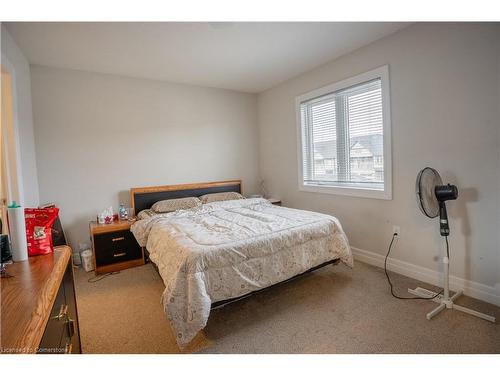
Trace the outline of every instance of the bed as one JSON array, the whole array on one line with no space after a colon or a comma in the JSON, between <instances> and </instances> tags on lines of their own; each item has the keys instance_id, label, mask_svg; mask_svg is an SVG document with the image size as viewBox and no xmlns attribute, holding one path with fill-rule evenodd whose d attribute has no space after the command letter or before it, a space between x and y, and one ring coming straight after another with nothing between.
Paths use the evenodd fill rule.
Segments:
<instances>
[{"instance_id":1,"label":"bed","mask_svg":"<svg viewBox=\"0 0 500 375\"><path fill-rule=\"evenodd\" d=\"M149 258L161 276L165 285L162 300L165 312L171 324L179 347L185 347L207 323L211 309L286 281L317 268L340 261L352 268L353 260L348 241L338 220L330 215L276 206L261 197L206 203L199 207L162 214L156 214L135 222L131 229L139 244L144 247ZM151 207L157 201L174 198L197 197L210 193L233 192L241 193L241 180L197 184L175 185L130 189L131 202L136 214Z\"/></svg>"}]
</instances>

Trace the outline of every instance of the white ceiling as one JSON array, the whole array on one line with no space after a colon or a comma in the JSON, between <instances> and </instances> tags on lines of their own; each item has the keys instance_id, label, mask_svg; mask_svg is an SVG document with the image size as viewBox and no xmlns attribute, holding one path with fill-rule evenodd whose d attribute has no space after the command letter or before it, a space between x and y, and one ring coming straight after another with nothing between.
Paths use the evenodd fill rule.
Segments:
<instances>
[{"instance_id":1,"label":"white ceiling","mask_svg":"<svg viewBox=\"0 0 500 375\"><path fill-rule=\"evenodd\" d=\"M167 23L6 23L7 28L31 64L35 64L167 81L250 92L261 92L301 73L316 67L405 27L408 23L263 23Z\"/></svg>"}]
</instances>

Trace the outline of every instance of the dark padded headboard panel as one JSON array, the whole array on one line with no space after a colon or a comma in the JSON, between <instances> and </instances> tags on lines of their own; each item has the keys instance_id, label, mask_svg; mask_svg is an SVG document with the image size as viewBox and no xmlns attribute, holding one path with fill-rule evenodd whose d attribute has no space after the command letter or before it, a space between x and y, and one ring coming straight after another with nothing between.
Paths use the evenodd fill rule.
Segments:
<instances>
[{"instance_id":1,"label":"dark padded headboard panel","mask_svg":"<svg viewBox=\"0 0 500 375\"><path fill-rule=\"evenodd\" d=\"M175 185L158 186L152 187L134 188L130 189L130 194L131 204L136 214L142 210L151 208L154 203L161 200L188 197L198 197L208 193L231 192L242 193L241 184L241 180L233 180L229 181Z\"/></svg>"}]
</instances>

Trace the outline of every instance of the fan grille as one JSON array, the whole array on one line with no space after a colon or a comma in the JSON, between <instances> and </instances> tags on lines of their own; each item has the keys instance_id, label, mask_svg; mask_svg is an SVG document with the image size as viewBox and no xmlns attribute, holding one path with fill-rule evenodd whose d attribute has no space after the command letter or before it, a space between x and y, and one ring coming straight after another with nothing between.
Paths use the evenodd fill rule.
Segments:
<instances>
[{"instance_id":1,"label":"fan grille","mask_svg":"<svg viewBox=\"0 0 500 375\"><path fill-rule=\"evenodd\" d=\"M436 218L439 214L439 204L435 194L435 187L438 185L442 185L442 181L440 175L434 168L426 167L419 172L416 182L416 188L417 202L421 211L430 218Z\"/></svg>"}]
</instances>

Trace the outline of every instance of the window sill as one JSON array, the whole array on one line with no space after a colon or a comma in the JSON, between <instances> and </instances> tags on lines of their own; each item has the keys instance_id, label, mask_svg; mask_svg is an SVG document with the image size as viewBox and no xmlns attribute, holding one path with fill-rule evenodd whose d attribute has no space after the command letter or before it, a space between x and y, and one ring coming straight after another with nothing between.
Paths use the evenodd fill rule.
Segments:
<instances>
[{"instance_id":1,"label":"window sill","mask_svg":"<svg viewBox=\"0 0 500 375\"><path fill-rule=\"evenodd\" d=\"M392 193L389 189L383 190L378 190L366 188L348 186L350 187L335 186L331 186L309 185L299 184L299 191L318 193L340 195L356 197L377 199L386 200L392 200Z\"/></svg>"}]
</instances>

